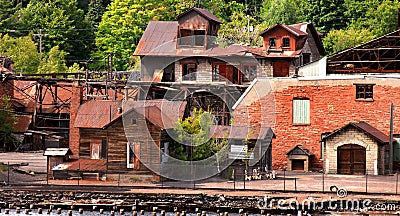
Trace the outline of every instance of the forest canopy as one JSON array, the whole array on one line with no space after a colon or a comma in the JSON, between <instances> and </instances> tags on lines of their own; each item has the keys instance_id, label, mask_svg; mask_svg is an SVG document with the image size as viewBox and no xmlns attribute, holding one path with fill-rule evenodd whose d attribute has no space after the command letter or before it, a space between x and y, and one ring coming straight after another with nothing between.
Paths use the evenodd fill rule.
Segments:
<instances>
[{"instance_id":1,"label":"forest canopy","mask_svg":"<svg viewBox=\"0 0 400 216\"><path fill-rule=\"evenodd\" d=\"M400 5L399 0L244 0L231 1L225 0L73 0L0 0L0 23L1 29L0 36L4 40L0 43L1 55L13 56L16 71L27 73L48 73L56 71L63 72L74 71L82 69L97 70L104 70L105 59L111 54L114 59L113 70L131 70L135 68L137 58L133 58L133 53L149 21L166 21L175 20L178 15L192 7L200 7L210 11L223 21L218 36L233 43L249 44L253 46L260 45L259 33L269 27L277 23L288 24L303 22L312 22L318 31L323 34L323 44L328 54L336 52L365 42L398 29L397 16ZM23 52L21 46L26 48Z\"/></svg>"}]
</instances>

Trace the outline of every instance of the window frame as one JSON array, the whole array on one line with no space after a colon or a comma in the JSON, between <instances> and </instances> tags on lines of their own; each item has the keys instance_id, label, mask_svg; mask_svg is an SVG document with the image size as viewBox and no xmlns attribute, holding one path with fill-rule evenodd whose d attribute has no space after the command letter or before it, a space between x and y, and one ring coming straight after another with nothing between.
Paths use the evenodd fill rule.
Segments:
<instances>
[{"instance_id":1,"label":"window frame","mask_svg":"<svg viewBox=\"0 0 400 216\"><path fill-rule=\"evenodd\" d=\"M270 39L269 37L269 48L272 49L276 49L276 38L275 37L271 37ZM272 43L273 41L273 45L272 47Z\"/></svg>"},{"instance_id":2,"label":"window frame","mask_svg":"<svg viewBox=\"0 0 400 216\"><path fill-rule=\"evenodd\" d=\"M207 31L204 29L179 29L179 33L178 46L181 47L204 47L206 44L206 35Z\"/></svg>"},{"instance_id":3,"label":"window frame","mask_svg":"<svg viewBox=\"0 0 400 216\"><path fill-rule=\"evenodd\" d=\"M250 82L257 78L257 65L255 64L242 64L241 66L242 78L242 82ZM248 69L247 73L246 71L246 66ZM251 69L253 68L254 70Z\"/></svg>"},{"instance_id":4,"label":"window frame","mask_svg":"<svg viewBox=\"0 0 400 216\"><path fill-rule=\"evenodd\" d=\"M301 98L297 97L292 99L292 124L296 126L304 126L311 125L311 100L308 98ZM295 116L298 115L302 112L306 112L302 110L295 110L297 109L296 106L295 101L308 101L307 108L308 109L307 114L307 118L306 116L305 121L296 121L297 119L305 120L303 119L302 118ZM305 109L303 106L302 109Z\"/></svg>"},{"instance_id":5,"label":"window frame","mask_svg":"<svg viewBox=\"0 0 400 216\"><path fill-rule=\"evenodd\" d=\"M282 48L290 48L290 38L288 37L283 37L282 40ZM285 42L287 42L288 43L286 47Z\"/></svg>"},{"instance_id":6,"label":"window frame","mask_svg":"<svg viewBox=\"0 0 400 216\"><path fill-rule=\"evenodd\" d=\"M370 102L374 101L374 99L373 88L375 84L359 83L354 84L356 87L355 100L358 101L370 101Z\"/></svg>"},{"instance_id":7,"label":"window frame","mask_svg":"<svg viewBox=\"0 0 400 216\"><path fill-rule=\"evenodd\" d=\"M181 63L182 67L182 80L185 81L196 81L197 79L196 74L198 66L198 64L194 62L183 62ZM190 72L185 70L193 69L191 68L186 68L186 69L184 68L188 66L186 65L194 65L195 67L194 66L194 71ZM193 73L195 75L190 76L186 76Z\"/></svg>"}]
</instances>

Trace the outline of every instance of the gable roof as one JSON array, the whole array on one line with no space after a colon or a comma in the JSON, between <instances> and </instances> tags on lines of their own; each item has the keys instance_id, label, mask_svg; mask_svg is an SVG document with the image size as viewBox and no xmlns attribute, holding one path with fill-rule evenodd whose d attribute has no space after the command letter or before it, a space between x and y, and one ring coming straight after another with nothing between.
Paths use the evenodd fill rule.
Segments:
<instances>
[{"instance_id":1,"label":"gable roof","mask_svg":"<svg viewBox=\"0 0 400 216\"><path fill-rule=\"evenodd\" d=\"M74 127L81 128L91 128L104 129L128 113L134 111L144 116L151 123L163 129L175 127L174 125L178 118L182 118L186 104L186 102L178 101L159 100L133 101L128 102L118 101L98 101L92 100L85 103L80 106L75 120Z\"/></svg>"},{"instance_id":2,"label":"gable roof","mask_svg":"<svg viewBox=\"0 0 400 216\"><path fill-rule=\"evenodd\" d=\"M311 156L315 155L306 148L301 145L298 145L296 146L286 153L286 155L303 155Z\"/></svg>"},{"instance_id":3,"label":"gable roof","mask_svg":"<svg viewBox=\"0 0 400 216\"><path fill-rule=\"evenodd\" d=\"M301 30L296 28L292 26L290 26L283 24L278 23L267 29L263 31L259 34L261 36L272 30L280 27L283 28L288 31L294 35L298 37L303 36L307 36L307 33L302 31Z\"/></svg>"},{"instance_id":4,"label":"gable roof","mask_svg":"<svg viewBox=\"0 0 400 216\"><path fill-rule=\"evenodd\" d=\"M211 21L222 24L222 21L221 21L213 14L207 10L200 8L194 7L181 14L177 17L178 19L193 11L197 12L198 13L208 20Z\"/></svg>"},{"instance_id":5,"label":"gable roof","mask_svg":"<svg viewBox=\"0 0 400 216\"><path fill-rule=\"evenodd\" d=\"M154 53L154 50L159 47L170 42L174 42L175 41L174 45L175 45L177 37L178 25L178 21L150 21L147 26L135 50L134 55L146 55L150 53Z\"/></svg>"},{"instance_id":6,"label":"gable roof","mask_svg":"<svg viewBox=\"0 0 400 216\"><path fill-rule=\"evenodd\" d=\"M360 131L364 133L371 138L375 140L380 144L388 144L390 140L390 137L385 134L381 131L367 123L368 122L361 121L359 122L351 122L348 124L339 129L334 131L326 136L323 140L325 140L340 133L344 131L348 128L350 127L354 127ZM391 141L395 143L395 140Z\"/></svg>"}]
</instances>

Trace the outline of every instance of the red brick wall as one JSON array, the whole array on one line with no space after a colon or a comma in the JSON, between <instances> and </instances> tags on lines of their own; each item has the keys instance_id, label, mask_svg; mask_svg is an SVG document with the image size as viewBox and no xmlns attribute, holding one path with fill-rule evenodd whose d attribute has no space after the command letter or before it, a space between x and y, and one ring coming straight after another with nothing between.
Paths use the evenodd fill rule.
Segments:
<instances>
[{"instance_id":1,"label":"red brick wall","mask_svg":"<svg viewBox=\"0 0 400 216\"><path fill-rule=\"evenodd\" d=\"M271 119L264 116L271 116L272 111L276 113L276 124L272 127L277 138L273 140L273 167L276 169L282 169L287 167L287 157L286 153L296 145L301 144L315 154L315 159L311 162L314 169L322 167L320 160L320 144L321 134L325 132L331 132L347 124L352 121L365 121L389 136L390 103L394 103L395 107L394 122L394 134L400 134L400 80L392 79L369 79L347 80L320 80L300 81L296 79L275 79L271 80L263 79L256 84L255 88L261 88L261 86L271 85L275 99L275 109L271 108L267 109L260 107L260 101L248 99L256 95L249 93L244 101L235 109L235 125L243 125L241 121L245 119L244 115L248 115L250 119L251 125L262 125L267 126L271 125ZM304 126L296 126L292 124L292 100L297 97L310 98L310 125ZM363 102L355 100L356 88L353 83L374 83L374 102ZM269 104L271 107L272 98L268 95L261 97L261 104Z\"/></svg>"},{"instance_id":2,"label":"red brick wall","mask_svg":"<svg viewBox=\"0 0 400 216\"><path fill-rule=\"evenodd\" d=\"M72 87L72 92L70 110L70 124L69 145L70 150L71 148L72 153L73 154L69 157L75 159L79 158L79 143L80 137L79 128L75 128L74 125L76 116L80 105L81 105L83 94L83 87L78 84L79 83L74 83Z\"/></svg>"}]
</instances>

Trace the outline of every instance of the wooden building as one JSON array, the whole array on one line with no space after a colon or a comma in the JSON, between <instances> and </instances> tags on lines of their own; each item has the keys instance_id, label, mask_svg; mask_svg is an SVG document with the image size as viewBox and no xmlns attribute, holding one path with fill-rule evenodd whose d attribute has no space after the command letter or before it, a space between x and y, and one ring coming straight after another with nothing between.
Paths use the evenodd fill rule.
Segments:
<instances>
[{"instance_id":1,"label":"wooden building","mask_svg":"<svg viewBox=\"0 0 400 216\"><path fill-rule=\"evenodd\" d=\"M91 100L84 103L80 106L74 122L74 127L79 129L79 159L69 163L65 163L65 170L72 171L71 166L75 169L79 167L82 172L100 172L105 173L137 171L147 171L147 168L141 163L149 163L160 164L160 146L169 141L169 137L166 134L166 129L174 127L179 117L182 118L185 103L174 101L159 100L127 102L117 101L99 101ZM156 150L152 144L156 144L157 148ZM173 116L177 118L172 120Z\"/></svg>"}]
</instances>

